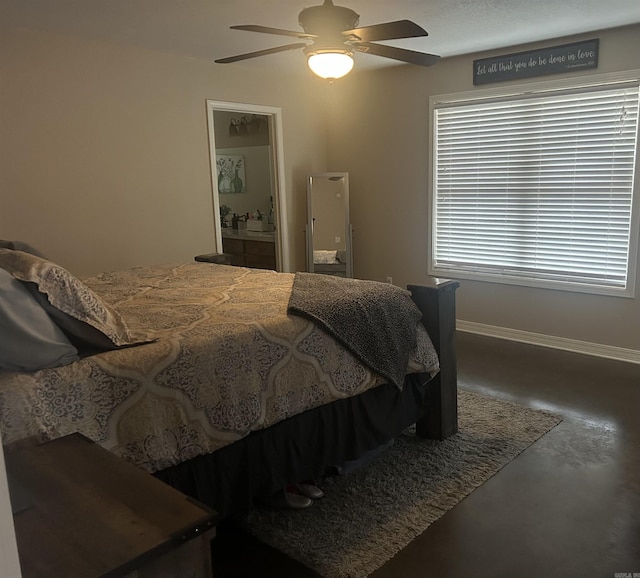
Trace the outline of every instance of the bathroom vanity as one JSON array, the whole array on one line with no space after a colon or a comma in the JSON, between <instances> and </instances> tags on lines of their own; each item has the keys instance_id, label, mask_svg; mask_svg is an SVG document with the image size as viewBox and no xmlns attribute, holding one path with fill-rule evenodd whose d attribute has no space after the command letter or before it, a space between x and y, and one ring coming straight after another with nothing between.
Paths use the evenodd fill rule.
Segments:
<instances>
[{"instance_id":1,"label":"bathroom vanity","mask_svg":"<svg viewBox=\"0 0 640 578\"><path fill-rule=\"evenodd\" d=\"M252 231L244 229L223 229L222 234L223 248L223 252L231 256L231 264L237 266L244 266L253 268L268 269L276 270L275 232L264 232Z\"/></svg>"}]
</instances>

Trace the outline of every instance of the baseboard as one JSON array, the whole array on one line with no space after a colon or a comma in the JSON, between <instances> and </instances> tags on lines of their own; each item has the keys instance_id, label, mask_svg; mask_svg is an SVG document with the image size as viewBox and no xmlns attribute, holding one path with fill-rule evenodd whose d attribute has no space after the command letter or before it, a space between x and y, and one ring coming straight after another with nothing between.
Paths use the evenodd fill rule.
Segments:
<instances>
[{"instance_id":1,"label":"baseboard","mask_svg":"<svg viewBox=\"0 0 640 578\"><path fill-rule=\"evenodd\" d=\"M457 320L456 325L458 331L466 332L546 347L627 362L640 364L640 351L560 337L541 334L461 320Z\"/></svg>"}]
</instances>

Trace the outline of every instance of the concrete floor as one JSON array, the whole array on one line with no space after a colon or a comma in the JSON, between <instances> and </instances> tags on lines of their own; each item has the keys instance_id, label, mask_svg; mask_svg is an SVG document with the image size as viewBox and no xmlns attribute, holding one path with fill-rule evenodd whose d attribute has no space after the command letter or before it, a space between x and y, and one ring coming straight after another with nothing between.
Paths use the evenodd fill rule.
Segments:
<instances>
[{"instance_id":1,"label":"concrete floor","mask_svg":"<svg viewBox=\"0 0 640 578\"><path fill-rule=\"evenodd\" d=\"M617 573L629 578L640 578L640 365L625 363L462 333L458 335L458 387L560 414L563 421L435 523L370 578L597 578L616 578ZM303 578L317 575L243 534L224 529L214 548L215 576L221 578Z\"/></svg>"}]
</instances>

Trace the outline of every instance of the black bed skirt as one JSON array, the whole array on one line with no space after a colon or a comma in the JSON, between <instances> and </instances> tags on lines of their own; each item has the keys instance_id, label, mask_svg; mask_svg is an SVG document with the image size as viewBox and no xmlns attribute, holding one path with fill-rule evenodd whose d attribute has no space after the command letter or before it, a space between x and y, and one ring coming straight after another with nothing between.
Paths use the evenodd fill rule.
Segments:
<instances>
[{"instance_id":1,"label":"black bed skirt","mask_svg":"<svg viewBox=\"0 0 640 578\"><path fill-rule=\"evenodd\" d=\"M429 375L413 374L406 377L402 391L390 384L381 385L355 397L342 399L287 419L263 430L256 431L244 438L209 455L201 456L154 474L159 479L216 510L222 517L248 511L255 496L270 495L292 482L307 479L319 479L329 466L341 466L386 443L427 413L429 392Z\"/></svg>"}]
</instances>

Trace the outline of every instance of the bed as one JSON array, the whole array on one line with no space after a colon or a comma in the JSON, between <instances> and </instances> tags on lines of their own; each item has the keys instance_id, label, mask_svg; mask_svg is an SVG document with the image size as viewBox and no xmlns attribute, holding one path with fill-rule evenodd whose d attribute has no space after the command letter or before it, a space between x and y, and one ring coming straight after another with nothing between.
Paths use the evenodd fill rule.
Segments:
<instances>
[{"instance_id":1,"label":"bed","mask_svg":"<svg viewBox=\"0 0 640 578\"><path fill-rule=\"evenodd\" d=\"M24 289L62 332L72 349L54 350L54 362L38 360L42 367L6 367L0 370L0 427L5 445L35 435L47 440L78 431L109 450L226 515L250 508L254 496L268 494L295 480L319 477L328 466L338 466L381 445L415 422L421 435L443 439L457 430L454 331L456 282L435 282L430 286L410 286L407 291L377 283L308 274L292 274L207 263L174 264L106 273L81 280L53 262L24 251L0 248L0 270L11 289L18 285L23 301L34 308ZM409 300L408 315L423 316L415 325L415 336L401 373L385 374L385 367L373 370L363 354L351 350L342 335L333 333L335 320L291 308L301 278L309 289L320 276L330 283L347 283L355 296L363 288L393 293L393 298ZM391 338L389 326L401 326L393 313L388 327L372 331L378 358ZM400 346L394 341L389 349L400 355ZM7 292L0 293L6 311Z\"/></svg>"}]
</instances>

